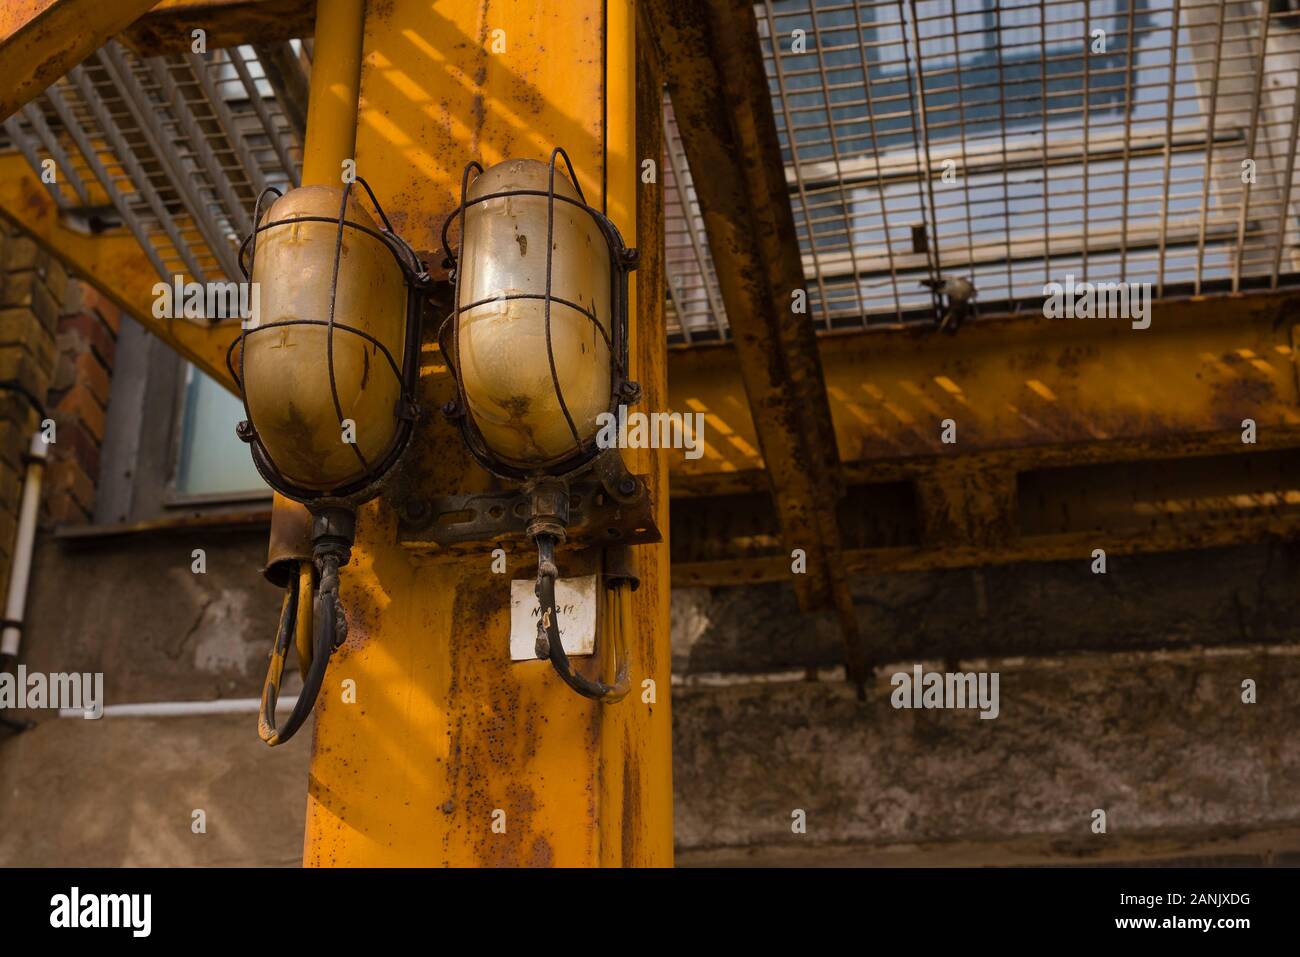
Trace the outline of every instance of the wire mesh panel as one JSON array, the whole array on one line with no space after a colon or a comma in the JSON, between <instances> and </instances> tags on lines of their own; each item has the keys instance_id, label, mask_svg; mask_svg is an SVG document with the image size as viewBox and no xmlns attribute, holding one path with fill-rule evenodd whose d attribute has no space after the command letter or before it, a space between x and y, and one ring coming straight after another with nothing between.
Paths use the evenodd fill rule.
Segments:
<instances>
[{"instance_id":1,"label":"wire mesh panel","mask_svg":"<svg viewBox=\"0 0 1300 957\"><path fill-rule=\"evenodd\" d=\"M754 8L809 293L811 318L820 329L930 320L936 301L919 280L950 274L972 280L983 308L1037 308L1049 281L1151 282L1155 296L1294 284L1298 273L1296 145L1300 122L1300 13L1294 0L764 0ZM232 277L234 236L246 234L252 199L262 188L296 183L302 147L252 47L144 59L114 42L3 124L6 137L35 167L52 158L61 175L46 186L63 209L76 211L93 228L120 221L135 232L161 276ZM670 338L684 342L728 336L725 311L682 141L667 101L662 179L665 194Z\"/></svg>"},{"instance_id":2,"label":"wire mesh panel","mask_svg":"<svg viewBox=\"0 0 1300 957\"><path fill-rule=\"evenodd\" d=\"M671 99L664 93L664 154L662 163L665 210L665 259L668 301L667 324L670 340L693 341L699 338L725 338L727 329L725 310L708 246L708 239L685 153L672 109Z\"/></svg>"},{"instance_id":3,"label":"wire mesh panel","mask_svg":"<svg viewBox=\"0 0 1300 957\"><path fill-rule=\"evenodd\" d=\"M53 160L58 174L48 188L62 209L96 229L119 223L132 230L160 277L170 282L175 275L200 281L237 278L237 238L251 231L249 212L258 193L268 185L283 188L298 181L302 149L251 46L218 50L209 53L142 58L115 42L106 45L4 124L6 138L25 155L40 174L46 161Z\"/></svg>"},{"instance_id":4,"label":"wire mesh panel","mask_svg":"<svg viewBox=\"0 0 1300 957\"><path fill-rule=\"evenodd\" d=\"M973 280L981 303L1008 308L1039 308L1049 281L1150 282L1155 295L1293 284L1297 277L1296 160L1300 18L1284 0L1237 3L1203 0L764 0L755 9L812 307L809 313L820 328L931 320L935 301L919 280L954 274ZM704 329L705 300L682 292L689 329ZM669 231L688 232L685 218L670 205ZM721 310L708 309L708 318L717 326Z\"/></svg>"}]
</instances>

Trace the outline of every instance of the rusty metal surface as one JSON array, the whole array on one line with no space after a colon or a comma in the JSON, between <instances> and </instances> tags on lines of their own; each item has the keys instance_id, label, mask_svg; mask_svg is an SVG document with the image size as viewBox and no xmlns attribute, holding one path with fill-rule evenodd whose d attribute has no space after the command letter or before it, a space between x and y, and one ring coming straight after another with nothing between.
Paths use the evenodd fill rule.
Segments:
<instances>
[{"instance_id":1,"label":"rusty metal surface","mask_svg":"<svg viewBox=\"0 0 1300 957\"><path fill-rule=\"evenodd\" d=\"M667 551L661 546L637 546L642 586L634 593L628 644L634 694L617 706L604 707L573 694L543 661L509 663L509 581L535 573L527 560L509 562L507 575L492 574L491 548L456 561L431 561L397 543L394 503L412 495L466 494L500 488L472 462L452 424L430 415L390 495L360 510L356 546L341 589L351 633L331 666L317 719L304 856L307 865L358 864L562 865L672 863ZM660 241L637 230L632 3L592 0L548 5L396 1L369 5L356 147L358 170L375 189L398 230L420 248L454 205L467 159L490 165L506 157L545 158L557 143L570 153L586 195L640 244ZM651 402L665 400L665 342L660 305L652 294L633 322L632 365ZM433 347L430 331L421 405L436 410L451 394ZM662 452L638 449L626 464L635 474L650 476L652 496L661 494L668 461ZM580 576L598 570L598 550L561 553L563 575ZM355 679L359 704L342 703L337 681ZM653 705L640 699L646 678L659 684ZM492 29L505 30L505 52L491 52ZM503 831L492 829L495 810L505 812ZM657 519L666 526L666 501L659 497Z\"/></svg>"},{"instance_id":2,"label":"rusty metal surface","mask_svg":"<svg viewBox=\"0 0 1300 957\"><path fill-rule=\"evenodd\" d=\"M1127 323L1023 316L973 323L954 338L902 330L822 337L821 351L852 508L839 511L848 568L861 572L1087 557L1096 546L1121 552L1203 547L1293 536L1300 470L1293 458L1269 459L1300 447L1300 401L1294 337L1300 314L1296 298L1283 294L1212 297L1157 303L1150 330L1132 330ZM673 367L673 407L700 410L718 421L712 431L715 456L684 463L674 476L679 503L700 499L697 511L714 517L707 542L690 541L700 523L679 520L673 546L674 581L685 585L789 580L789 561L774 544L772 528L727 518L756 511L752 496L763 491L759 460L748 451L756 432L742 405L718 385L736 377L739 360L725 346L682 351ZM897 527L870 510L877 499L891 515L907 514L910 531L866 533L855 522ZM1243 442L1243 421L1255 423L1255 442ZM1068 515L1077 524L1054 525L1042 515ZM955 443L942 442L945 419L955 427Z\"/></svg>"},{"instance_id":3,"label":"rusty metal surface","mask_svg":"<svg viewBox=\"0 0 1300 957\"><path fill-rule=\"evenodd\" d=\"M1177 519L1159 527L1071 533L1059 535L1021 537L995 549L964 545L939 547L918 545L873 549L845 549L846 569L854 576L1034 562L1078 561L1086 570L1094 559L1094 550L1101 548L1110 559L1120 556L1205 549L1248 544L1294 542L1300 535L1300 514L1292 507L1200 520ZM789 581L789 562L780 555L745 555L743 547L734 547L730 557L698 561L675 554L672 569L673 587L724 587ZM1298 491L1292 483L1286 488L1285 497L1293 501Z\"/></svg>"},{"instance_id":4,"label":"rusty metal surface","mask_svg":"<svg viewBox=\"0 0 1300 957\"><path fill-rule=\"evenodd\" d=\"M397 534L405 547L430 551L432 558L472 553L481 554L484 547L510 543L517 547L528 540L526 529L530 521L529 496L520 490L497 493L477 493L421 499L399 503L399 510L405 513ZM587 476L569 488L568 520L564 527L565 541L570 547L601 547L612 542L627 545L659 543L662 539L643 477L638 477L641 491L620 502L609 495L593 477Z\"/></svg>"},{"instance_id":5,"label":"rusty metal surface","mask_svg":"<svg viewBox=\"0 0 1300 957\"><path fill-rule=\"evenodd\" d=\"M268 580L280 587L286 587L290 573L300 563L310 563L313 555L312 540L312 517L306 506L277 494L273 498L267 559L263 574Z\"/></svg>"},{"instance_id":6,"label":"rusty metal surface","mask_svg":"<svg viewBox=\"0 0 1300 957\"><path fill-rule=\"evenodd\" d=\"M815 335L805 316L792 312L793 296L805 283L752 5L744 0L713 0L703 4L672 0L653 0L646 7L703 215L733 337L733 348L754 428L749 448L765 462L786 548L805 551L808 571L794 580L802 608L839 610L845 625L846 657L851 680L860 682L862 654L843 573L833 512L841 494L839 466Z\"/></svg>"},{"instance_id":7,"label":"rusty metal surface","mask_svg":"<svg viewBox=\"0 0 1300 957\"><path fill-rule=\"evenodd\" d=\"M1242 418L1251 417L1263 428L1300 425L1300 399L1292 329L1300 317L1300 299L1278 292L1162 301L1155 305L1150 330L1132 330L1126 322L1106 320L1051 320L1031 315L971 323L955 338L904 329L825 336L819 340L838 448L849 480L904 474L913 462L975 454L1033 460L1074 461L1105 454L1107 446L1132 445L1129 457L1217 433L1240 433ZM670 360L673 409L704 411L715 455L678 463L674 478L679 489L716 482L718 473L734 476L760 467L754 422L735 391L741 359L728 345L675 350ZM941 433L944 419L954 420L956 443L944 444Z\"/></svg>"},{"instance_id":8,"label":"rusty metal surface","mask_svg":"<svg viewBox=\"0 0 1300 957\"><path fill-rule=\"evenodd\" d=\"M300 142L305 139L309 93L308 89L309 79L301 61L288 41L277 44L259 42L255 47L258 60L278 102Z\"/></svg>"},{"instance_id":9,"label":"rusty metal surface","mask_svg":"<svg viewBox=\"0 0 1300 957\"><path fill-rule=\"evenodd\" d=\"M0 6L0 120L5 119L150 8L153 0L11 0Z\"/></svg>"},{"instance_id":10,"label":"rusty metal surface","mask_svg":"<svg viewBox=\"0 0 1300 957\"><path fill-rule=\"evenodd\" d=\"M167 53L185 53L191 50L193 29L206 30L208 50L243 44L271 44L296 38L310 37L313 33L316 11L316 0L163 0L123 32L121 39L142 56L154 56Z\"/></svg>"}]
</instances>

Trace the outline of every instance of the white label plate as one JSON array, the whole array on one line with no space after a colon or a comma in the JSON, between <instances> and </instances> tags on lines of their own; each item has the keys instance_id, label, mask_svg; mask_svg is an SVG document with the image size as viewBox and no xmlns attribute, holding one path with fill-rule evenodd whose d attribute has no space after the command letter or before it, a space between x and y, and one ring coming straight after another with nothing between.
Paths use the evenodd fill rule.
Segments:
<instances>
[{"instance_id":1,"label":"white label plate","mask_svg":"<svg viewBox=\"0 0 1300 957\"><path fill-rule=\"evenodd\" d=\"M592 656L595 647L597 612L597 575L556 580L556 600L562 644L567 656ZM511 580L511 618L510 651L512 661L537 660L536 652L537 626L540 614L534 580Z\"/></svg>"}]
</instances>

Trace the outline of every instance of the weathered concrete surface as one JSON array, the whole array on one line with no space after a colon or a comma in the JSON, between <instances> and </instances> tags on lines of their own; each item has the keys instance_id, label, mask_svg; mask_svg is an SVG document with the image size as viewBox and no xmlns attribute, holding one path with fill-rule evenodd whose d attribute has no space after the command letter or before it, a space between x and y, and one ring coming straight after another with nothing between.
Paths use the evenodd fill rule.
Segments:
<instances>
[{"instance_id":1,"label":"weathered concrete surface","mask_svg":"<svg viewBox=\"0 0 1300 957\"><path fill-rule=\"evenodd\" d=\"M863 706L840 684L794 682L677 688L674 699L676 832L682 864L849 865L1098 863L1139 860L1250 864L1300 862L1300 752L1296 743L1300 661L1293 653L1241 652L1103 656L993 664L1000 672L1001 717L983 722L972 713L894 710L888 703L889 681L883 674ZM305 737L272 752L255 739L249 715L198 718L51 720L0 745L0 864L297 864L300 858L308 748ZM1239 704L1242 675L1258 681L1259 704ZM1092 835L1089 814L1095 806L1107 809L1109 834ZM807 811L808 834L791 834L790 811ZM189 831L194 808L207 810L207 835Z\"/></svg>"},{"instance_id":2,"label":"weathered concrete surface","mask_svg":"<svg viewBox=\"0 0 1300 957\"><path fill-rule=\"evenodd\" d=\"M263 865L298 866L301 862L310 730L272 752L257 737L255 715L225 715L158 719L106 717L100 720L52 719L0 744L0 866L107 866ZM206 811L206 833L192 833L193 810Z\"/></svg>"},{"instance_id":3,"label":"weathered concrete surface","mask_svg":"<svg viewBox=\"0 0 1300 957\"><path fill-rule=\"evenodd\" d=\"M1062 562L858 577L851 582L861 631L873 664L921 656L1030 655L1066 652L1182 648L1198 645L1287 642L1296 640L1300 609L1300 546L1259 545L1170 554L1110 557L1106 575L1093 575L1087 562ZM675 589L673 595L674 673L757 672L840 664L843 644L833 623L799 616L792 588L783 584L727 589Z\"/></svg>"},{"instance_id":4,"label":"weathered concrete surface","mask_svg":"<svg viewBox=\"0 0 1300 957\"><path fill-rule=\"evenodd\" d=\"M1300 827L1257 829L1231 829L1207 834L1203 829L1183 829L1131 835L1114 835L1103 843L1083 845L1047 835L995 841L961 841L876 845L851 843L836 845L765 845L677 850L676 865L684 867L999 867L1067 866L1300 867Z\"/></svg>"},{"instance_id":5,"label":"weathered concrete surface","mask_svg":"<svg viewBox=\"0 0 1300 957\"><path fill-rule=\"evenodd\" d=\"M255 714L149 719L105 716L102 720L60 719L48 710L11 715L38 722L34 730L0 737L0 865L298 865L301 861L311 729L273 752L258 739ZM97 542L63 542L42 536L36 553L21 660L34 672L103 672L106 704L259 697L281 596L258 572L265 555L266 530L184 531L130 535ZM207 834L191 833L193 810L207 811ZM192 551L206 550L206 574L192 572Z\"/></svg>"},{"instance_id":6,"label":"weathered concrete surface","mask_svg":"<svg viewBox=\"0 0 1300 957\"><path fill-rule=\"evenodd\" d=\"M1300 710L1300 658L1292 648L1150 654L1119 654L968 664L961 669L1000 671L1000 717L982 721L975 711L893 709L888 668L882 670L863 704L844 683L802 682L678 688L674 699L676 840L685 849L945 842L1011 841L1030 836L1051 836L1059 854L1078 859L1101 853L1115 838L1172 829L1201 833L1300 825ZM1099 807L1108 813L1108 834L1091 833L1091 813ZM1241 681L1257 681L1258 704L1241 703ZM792 811L806 812L807 834L792 833ZM947 670L933 660L926 670Z\"/></svg>"},{"instance_id":7,"label":"weathered concrete surface","mask_svg":"<svg viewBox=\"0 0 1300 957\"><path fill-rule=\"evenodd\" d=\"M1029 655L1023 662L998 660L1002 717L982 722L972 713L895 711L888 705L890 667L882 668L864 705L839 683L754 683L759 673L839 663L838 632L798 613L791 589L678 590L674 595L674 673L690 681L712 672L749 673L743 684L675 689L674 779L679 863L752 864L1072 863L1172 860L1236 863L1297 862L1300 849L1300 758L1296 751L1300 671L1298 571L1293 551L1263 547L1114 560L1105 579L1071 563L984 570L982 603L976 574L968 570L855 581L864 632L881 662L924 662L946 671L940 656ZM40 727L0 744L0 864L296 864L300 860L309 737L271 751L258 741L252 714L205 718L70 720L40 714ZM104 671L108 703L257 696L280 595L259 577L266 530L150 533L90 545L40 541L22 660L37 671ZM1089 814L1097 806L1108 810L1110 834L1091 835ZM1259 681L1259 704L1239 704L1243 675ZM208 834L190 834L190 814L198 806L208 810ZM808 834L791 834L790 811L808 811ZM191 551L206 548L207 575L193 575ZM1259 645L1287 645L1266 655Z\"/></svg>"},{"instance_id":8,"label":"weathered concrete surface","mask_svg":"<svg viewBox=\"0 0 1300 957\"><path fill-rule=\"evenodd\" d=\"M43 537L36 551L22 659L31 671L103 672L107 703L259 696L283 594L261 578L259 570L265 559L266 530L202 530L129 535L99 542L66 542ZM193 573L193 549L205 550L206 574Z\"/></svg>"}]
</instances>

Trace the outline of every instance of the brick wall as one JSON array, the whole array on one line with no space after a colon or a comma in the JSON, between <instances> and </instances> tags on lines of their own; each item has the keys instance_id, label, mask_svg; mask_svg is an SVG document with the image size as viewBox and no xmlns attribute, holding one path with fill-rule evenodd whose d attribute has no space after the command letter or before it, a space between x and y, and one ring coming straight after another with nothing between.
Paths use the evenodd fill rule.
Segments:
<instances>
[{"instance_id":1,"label":"brick wall","mask_svg":"<svg viewBox=\"0 0 1300 957\"><path fill-rule=\"evenodd\" d=\"M111 376L121 316L119 309L87 284L69 276L62 264L16 227L0 221L0 598L7 581L28 445L43 416L55 420L56 430L44 481L43 520L57 524L86 523L93 517Z\"/></svg>"},{"instance_id":2,"label":"brick wall","mask_svg":"<svg viewBox=\"0 0 1300 957\"><path fill-rule=\"evenodd\" d=\"M67 274L58 260L41 250L33 240L7 224L0 223L0 385L0 491L0 588L7 583L24 471L24 455L41 419L39 409L45 401L58 351L57 337L68 281Z\"/></svg>"},{"instance_id":3,"label":"brick wall","mask_svg":"<svg viewBox=\"0 0 1300 957\"><path fill-rule=\"evenodd\" d=\"M66 301L57 325L57 361L46 404L57 423L57 440L47 473L45 501L49 519L57 523L85 523L93 517L114 352L121 319L119 309L86 283L75 280L68 285Z\"/></svg>"}]
</instances>

